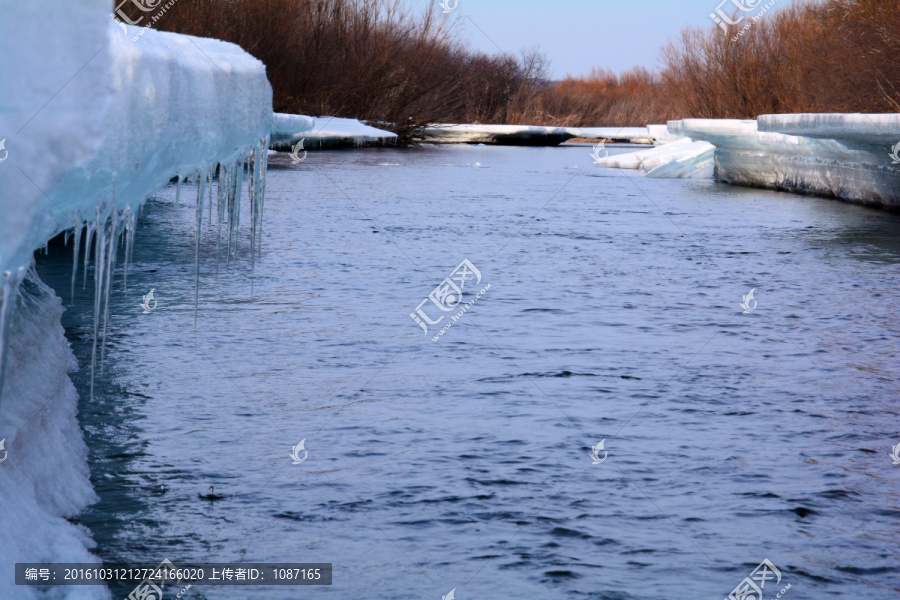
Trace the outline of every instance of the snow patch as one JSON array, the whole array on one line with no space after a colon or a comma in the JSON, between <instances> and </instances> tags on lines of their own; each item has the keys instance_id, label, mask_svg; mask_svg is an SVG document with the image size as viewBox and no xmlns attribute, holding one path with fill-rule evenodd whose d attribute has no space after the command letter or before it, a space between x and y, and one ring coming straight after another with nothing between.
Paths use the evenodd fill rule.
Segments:
<instances>
[{"instance_id":1,"label":"snow patch","mask_svg":"<svg viewBox=\"0 0 900 600\"><path fill-rule=\"evenodd\" d=\"M63 309L61 300L31 271L20 285L10 326L8 362L4 396L0 404L0 438L6 437L7 458L0 466L0 503L3 513L0 523L0 538L4 559L0 564L0 597L27 600L42 598L93 599L110 598L105 588L87 587L42 589L37 587L14 585L15 562L99 562L87 550L94 546L88 530L67 521L96 500L89 478L86 447L76 418L78 395L67 374L78 368L60 323Z\"/></svg>"}]
</instances>

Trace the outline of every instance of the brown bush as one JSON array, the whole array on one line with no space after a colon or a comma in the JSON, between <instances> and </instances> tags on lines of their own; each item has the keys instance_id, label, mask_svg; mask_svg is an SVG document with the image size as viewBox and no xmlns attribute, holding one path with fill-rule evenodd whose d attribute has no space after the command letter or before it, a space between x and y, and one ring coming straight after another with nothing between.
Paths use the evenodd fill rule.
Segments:
<instances>
[{"instance_id":1,"label":"brown bush","mask_svg":"<svg viewBox=\"0 0 900 600\"><path fill-rule=\"evenodd\" d=\"M674 114L666 98L666 91L659 76L645 69L636 68L619 75L607 70L595 69L587 78L569 78L557 83L531 88L518 95L509 110L508 121L512 123L533 123L562 126L641 126L651 123L663 123Z\"/></svg>"},{"instance_id":2,"label":"brown bush","mask_svg":"<svg viewBox=\"0 0 900 600\"><path fill-rule=\"evenodd\" d=\"M824 2L805 2L763 17L735 41L717 28L685 30L679 40L668 44L663 51L665 63L662 78L675 103L679 117L754 118L760 114L802 112L900 112L900 62L900 4L895 0L829 0Z\"/></svg>"}]
</instances>

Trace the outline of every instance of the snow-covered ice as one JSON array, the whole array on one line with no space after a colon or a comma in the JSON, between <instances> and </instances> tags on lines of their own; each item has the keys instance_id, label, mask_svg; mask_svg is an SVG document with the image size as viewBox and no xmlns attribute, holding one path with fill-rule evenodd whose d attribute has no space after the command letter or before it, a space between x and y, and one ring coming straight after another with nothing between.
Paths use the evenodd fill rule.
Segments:
<instances>
[{"instance_id":1,"label":"snow-covered ice","mask_svg":"<svg viewBox=\"0 0 900 600\"><path fill-rule=\"evenodd\" d=\"M14 585L14 562L98 562L88 551L93 545L89 530L65 520L77 516L83 508L96 500L90 481L87 463L87 451L76 416L78 395L67 373L77 367L60 322L63 309L61 300L31 272L21 284L15 300L18 306L11 314L5 395L0 402L0 438L5 437L6 460L0 467L0 505L4 514L0 520L0 597L21 600L44 598L89 599L110 597L105 589L92 587L54 588L55 595L45 596L38 588Z\"/></svg>"},{"instance_id":2,"label":"snow-covered ice","mask_svg":"<svg viewBox=\"0 0 900 600\"><path fill-rule=\"evenodd\" d=\"M669 124L670 131L709 141L717 147L715 152L716 178L721 182L837 198L858 203L900 210L900 165L894 163L890 155L893 144L900 143L900 115L824 114L795 114L791 115L763 115L756 121L689 119Z\"/></svg>"},{"instance_id":3,"label":"snow-covered ice","mask_svg":"<svg viewBox=\"0 0 900 600\"><path fill-rule=\"evenodd\" d=\"M675 140L652 149L611 156L595 161L602 166L643 170L650 177L714 177L720 182L838 198L852 202L900 210L900 164L892 158L893 150L900 141L900 114L867 115L863 114L787 114L760 116L758 120L714 119L687 119L669 122L666 129ZM647 126L656 139L663 140L656 126Z\"/></svg>"},{"instance_id":4,"label":"snow-covered ice","mask_svg":"<svg viewBox=\"0 0 900 600\"><path fill-rule=\"evenodd\" d=\"M306 136L313 128L316 120L309 116L280 113L274 113L273 117L273 121L270 133L270 148L275 149L288 150L295 144Z\"/></svg>"},{"instance_id":5,"label":"snow-covered ice","mask_svg":"<svg viewBox=\"0 0 900 600\"><path fill-rule=\"evenodd\" d=\"M397 137L395 133L370 126L355 119L325 116L314 117L276 113L270 141L270 148L287 152L299 141L303 141L302 149L330 149L391 144L396 142Z\"/></svg>"}]
</instances>

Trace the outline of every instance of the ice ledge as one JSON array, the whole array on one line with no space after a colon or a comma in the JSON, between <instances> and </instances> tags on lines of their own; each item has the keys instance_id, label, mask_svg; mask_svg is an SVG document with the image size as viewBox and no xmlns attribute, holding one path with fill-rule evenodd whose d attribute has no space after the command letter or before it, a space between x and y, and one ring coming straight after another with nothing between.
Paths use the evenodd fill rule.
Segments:
<instances>
[{"instance_id":1,"label":"ice ledge","mask_svg":"<svg viewBox=\"0 0 900 600\"><path fill-rule=\"evenodd\" d=\"M8 159L0 165L0 212L8 217L0 220L0 272L29 263L31 252L55 235L74 226L76 217L82 222L95 221L97 208L107 214L114 199L119 211L136 206L178 174L183 175L234 162L267 137L272 125L272 92L263 64L232 43L130 27L126 36L108 17L100 2L93 2L99 9L77 34L94 33L93 39L71 35L57 52L22 52L23 47L40 47L47 31L41 26L29 27L29 20L46 17L39 12L19 8L0 28L0 33L16 30L32 31L30 35L16 34L20 46L0 60L3 64L22 62L31 66L10 82L0 75L0 83L10 83L9 98L27 99L31 110L0 111L1 138L7 136ZM55 72L53 63L29 55L68 56L87 46L99 49L78 57L82 64L65 65L67 73L79 72L68 85L63 78L56 89L46 87ZM131 41L136 32L143 32L138 41Z\"/></svg>"},{"instance_id":2,"label":"ice ledge","mask_svg":"<svg viewBox=\"0 0 900 600\"><path fill-rule=\"evenodd\" d=\"M879 145L888 144L893 145L900 141L900 114L868 114L856 113L850 114L824 113L822 114L785 114L763 115L758 118L758 131L763 132L770 132L809 137L839 139Z\"/></svg>"},{"instance_id":3,"label":"ice ledge","mask_svg":"<svg viewBox=\"0 0 900 600\"><path fill-rule=\"evenodd\" d=\"M715 145L715 177L720 182L835 198L851 202L900 211L900 164L891 159L892 145L900 142L900 114L876 115L848 114L790 114L786 115L764 115L757 121L703 119L688 119L670 122L668 128L671 133L685 135L695 140L705 140Z\"/></svg>"},{"instance_id":4,"label":"ice ledge","mask_svg":"<svg viewBox=\"0 0 900 600\"><path fill-rule=\"evenodd\" d=\"M269 147L274 150L289 151L299 142L304 142L296 151L315 149L319 150L396 144L397 134L370 126L355 119L326 116L316 117L279 113L275 112Z\"/></svg>"}]
</instances>

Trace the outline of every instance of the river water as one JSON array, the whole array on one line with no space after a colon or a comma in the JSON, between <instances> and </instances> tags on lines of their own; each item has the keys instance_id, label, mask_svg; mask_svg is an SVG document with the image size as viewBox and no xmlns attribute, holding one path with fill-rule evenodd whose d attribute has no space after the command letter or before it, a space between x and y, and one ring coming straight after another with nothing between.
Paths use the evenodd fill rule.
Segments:
<instances>
[{"instance_id":1,"label":"river water","mask_svg":"<svg viewBox=\"0 0 900 600\"><path fill-rule=\"evenodd\" d=\"M176 205L172 186L143 207L125 293L119 275L113 295L107 361L92 402L89 393L92 295L79 286L63 322L79 362L80 417L89 446L93 483L101 500L79 518L98 542L94 552L108 562L332 562L334 585L310 588L192 587L187 598L331 598L440 599L452 590L457 600L522 598L675 599L724 598L766 558L782 578L766 582L763 597L812 598L894 598L900 589L897 560L900 543L900 466L892 465L891 446L898 444L900 217L834 201L720 185L710 181L651 179L591 165L588 147L524 148L461 146L312 153L297 166L284 154L270 160L262 251L251 278L248 228L243 225L236 265L216 264L216 235L204 216L196 326L194 308L194 195L188 185ZM53 246L39 261L40 276L69 302L70 249ZM157 308L145 315L139 304L152 287ZM420 327L410 315L418 308L437 324ZM211 484L221 500L201 499Z\"/></svg>"}]
</instances>

